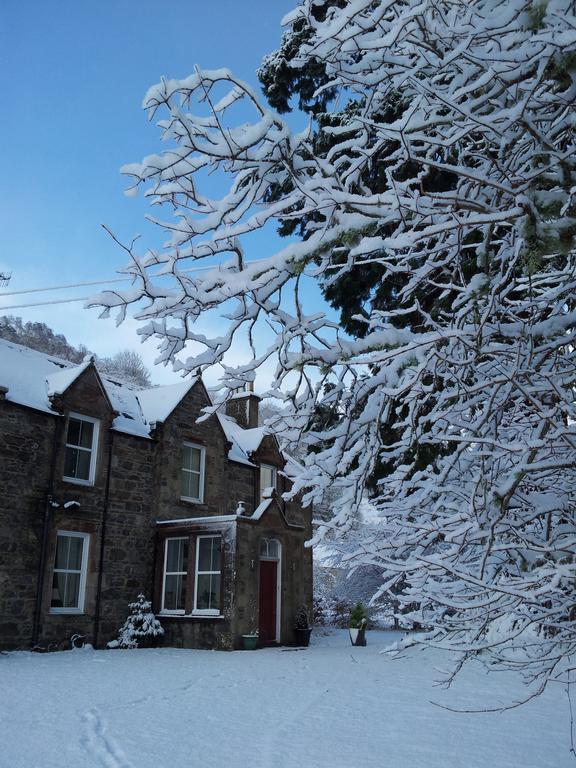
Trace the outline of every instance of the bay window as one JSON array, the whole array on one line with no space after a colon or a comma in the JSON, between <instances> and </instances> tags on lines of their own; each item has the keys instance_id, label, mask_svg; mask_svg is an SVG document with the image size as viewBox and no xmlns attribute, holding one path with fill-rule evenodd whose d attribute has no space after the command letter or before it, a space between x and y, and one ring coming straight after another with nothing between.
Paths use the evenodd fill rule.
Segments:
<instances>
[{"instance_id":1,"label":"bay window","mask_svg":"<svg viewBox=\"0 0 576 768\"><path fill-rule=\"evenodd\" d=\"M192 535L165 539L163 546L163 569L161 607L161 614L208 616L221 616L221 535Z\"/></svg>"},{"instance_id":2,"label":"bay window","mask_svg":"<svg viewBox=\"0 0 576 768\"><path fill-rule=\"evenodd\" d=\"M188 568L188 549L189 543L188 538L170 538L165 540L163 589L162 596L162 611L166 613L184 613L186 601L186 587Z\"/></svg>"},{"instance_id":3,"label":"bay window","mask_svg":"<svg viewBox=\"0 0 576 768\"><path fill-rule=\"evenodd\" d=\"M196 565L194 613L213 615L218 615L220 611L221 558L221 536L198 536L196 547Z\"/></svg>"}]
</instances>

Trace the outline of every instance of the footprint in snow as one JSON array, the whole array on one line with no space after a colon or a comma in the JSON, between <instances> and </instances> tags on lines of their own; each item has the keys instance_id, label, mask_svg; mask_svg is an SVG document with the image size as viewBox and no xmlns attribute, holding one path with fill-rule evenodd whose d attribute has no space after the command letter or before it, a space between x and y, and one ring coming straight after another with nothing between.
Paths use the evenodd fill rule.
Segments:
<instances>
[{"instance_id":1,"label":"footprint in snow","mask_svg":"<svg viewBox=\"0 0 576 768\"><path fill-rule=\"evenodd\" d=\"M128 760L122 750L116 743L112 737L108 735L105 721L102 717L98 709L94 708L85 713L82 717L85 732L81 739L81 743L92 756L97 760L99 765L103 768L134 768Z\"/></svg>"}]
</instances>

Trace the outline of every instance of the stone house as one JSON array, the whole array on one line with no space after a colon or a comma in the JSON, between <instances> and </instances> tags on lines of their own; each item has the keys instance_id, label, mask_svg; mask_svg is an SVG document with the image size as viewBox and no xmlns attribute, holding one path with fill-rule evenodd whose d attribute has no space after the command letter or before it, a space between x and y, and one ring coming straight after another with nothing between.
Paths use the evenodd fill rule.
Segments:
<instances>
[{"instance_id":1,"label":"stone house","mask_svg":"<svg viewBox=\"0 0 576 768\"><path fill-rule=\"evenodd\" d=\"M210 399L201 379L187 379L178 384L141 390L99 372L91 358L78 365L0 339L0 649L14 649L65 643L76 632L98 648L114 637L127 614L127 606L140 591L153 598L153 607L165 630L164 643L169 646L230 649L239 647L242 635L258 628L261 644L292 644L294 615L301 604L312 607L312 555L305 543L311 536L311 511L281 497L290 486L291 459L283 455L275 437L258 426L258 397L251 392L240 392L226 404L226 411L198 421Z\"/></svg>"}]
</instances>

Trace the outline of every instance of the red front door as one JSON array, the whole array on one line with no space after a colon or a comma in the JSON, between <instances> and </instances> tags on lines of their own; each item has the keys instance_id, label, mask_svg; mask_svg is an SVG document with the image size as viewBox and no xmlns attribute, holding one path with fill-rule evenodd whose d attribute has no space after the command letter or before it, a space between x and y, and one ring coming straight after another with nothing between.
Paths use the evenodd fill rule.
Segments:
<instances>
[{"instance_id":1,"label":"red front door","mask_svg":"<svg viewBox=\"0 0 576 768\"><path fill-rule=\"evenodd\" d=\"M277 613L277 561L260 560L260 567L259 623L259 636L261 645L273 644L277 641L276 631Z\"/></svg>"}]
</instances>

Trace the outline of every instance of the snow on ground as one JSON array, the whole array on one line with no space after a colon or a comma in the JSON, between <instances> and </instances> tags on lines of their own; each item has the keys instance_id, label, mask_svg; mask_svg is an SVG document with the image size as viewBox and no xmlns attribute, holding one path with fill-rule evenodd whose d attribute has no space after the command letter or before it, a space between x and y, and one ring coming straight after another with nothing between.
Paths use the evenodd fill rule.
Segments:
<instances>
[{"instance_id":1,"label":"snow on ground","mask_svg":"<svg viewBox=\"0 0 576 768\"><path fill-rule=\"evenodd\" d=\"M367 648L351 648L345 631L316 631L310 649L269 649L252 652L223 652L168 649L120 651L85 650L41 655L23 652L0 655L0 768L258 768L562 768L576 765L569 753L569 720L566 694L559 688L518 709L499 714L455 714L430 704L431 699L450 706L470 707L512 699L522 688L509 672L487 676L480 664L468 668L449 692L433 686L447 660L441 652L420 652L395 661L377 652L399 635L391 632L369 631Z\"/></svg>"}]
</instances>

